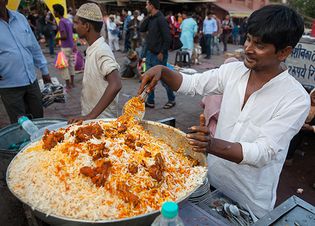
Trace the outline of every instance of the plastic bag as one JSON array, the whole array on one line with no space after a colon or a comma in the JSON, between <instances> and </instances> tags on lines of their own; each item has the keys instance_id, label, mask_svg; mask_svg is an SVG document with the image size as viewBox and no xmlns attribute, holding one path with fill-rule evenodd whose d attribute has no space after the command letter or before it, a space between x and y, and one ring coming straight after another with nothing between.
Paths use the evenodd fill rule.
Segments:
<instances>
[{"instance_id":1,"label":"plastic bag","mask_svg":"<svg viewBox=\"0 0 315 226\"><path fill-rule=\"evenodd\" d=\"M57 55L55 62L55 68L60 69L64 69L68 67L69 65L68 66L68 61L63 51L60 51Z\"/></svg>"},{"instance_id":2,"label":"plastic bag","mask_svg":"<svg viewBox=\"0 0 315 226\"><path fill-rule=\"evenodd\" d=\"M75 54L75 71L80 71L84 70L84 59L81 53L79 52L81 51L76 51Z\"/></svg>"}]
</instances>

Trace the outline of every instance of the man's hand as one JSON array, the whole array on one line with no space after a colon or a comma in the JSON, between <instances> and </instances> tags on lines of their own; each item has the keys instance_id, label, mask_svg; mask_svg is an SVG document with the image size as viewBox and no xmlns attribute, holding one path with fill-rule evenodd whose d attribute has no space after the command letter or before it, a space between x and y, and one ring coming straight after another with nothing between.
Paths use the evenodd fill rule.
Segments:
<instances>
[{"instance_id":1,"label":"man's hand","mask_svg":"<svg viewBox=\"0 0 315 226\"><path fill-rule=\"evenodd\" d=\"M197 152L208 153L209 153L211 144L212 138L210 135L210 133L209 128L205 126L205 118L203 114L201 114L200 117L200 126L194 126L189 129L194 133L187 134L187 136L189 144L193 146L193 150Z\"/></svg>"},{"instance_id":2,"label":"man's hand","mask_svg":"<svg viewBox=\"0 0 315 226\"><path fill-rule=\"evenodd\" d=\"M313 132L314 130L312 126L306 123L302 126L302 130L309 131Z\"/></svg>"},{"instance_id":3,"label":"man's hand","mask_svg":"<svg viewBox=\"0 0 315 226\"><path fill-rule=\"evenodd\" d=\"M158 59L161 63L163 60L163 53L160 52L157 56Z\"/></svg>"},{"instance_id":4,"label":"man's hand","mask_svg":"<svg viewBox=\"0 0 315 226\"><path fill-rule=\"evenodd\" d=\"M68 121L68 124L78 123L79 122L92 119L93 118L91 118L87 115L85 116L80 116L72 118L71 117Z\"/></svg>"},{"instance_id":5,"label":"man's hand","mask_svg":"<svg viewBox=\"0 0 315 226\"><path fill-rule=\"evenodd\" d=\"M146 87L146 92L151 92L157 84L158 82L161 78L161 73L162 67L158 65L151 68L147 71L144 73L142 78L140 87L138 91L138 95L139 95L143 92L146 85L148 84L147 89Z\"/></svg>"},{"instance_id":6,"label":"man's hand","mask_svg":"<svg viewBox=\"0 0 315 226\"><path fill-rule=\"evenodd\" d=\"M42 77L44 84L51 83L52 83L50 75L49 74L47 75L42 75Z\"/></svg>"}]
</instances>

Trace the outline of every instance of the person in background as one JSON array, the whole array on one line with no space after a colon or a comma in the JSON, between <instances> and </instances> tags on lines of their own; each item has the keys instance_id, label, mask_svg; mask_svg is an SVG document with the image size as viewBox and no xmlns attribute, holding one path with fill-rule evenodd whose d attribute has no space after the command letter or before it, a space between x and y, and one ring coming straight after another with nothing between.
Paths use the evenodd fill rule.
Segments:
<instances>
[{"instance_id":1,"label":"person in background","mask_svg":"<svg viewBox=\"0 0 315 226\"><path fill-rule=\"evenodd\" d=\"M0 29L1 33L0 44L0 95L8 115L12 124L18 121L18 117L24 115L30 115L34 118L43 118L42 98L35 71L35 67L40 69L44 83L51 83L46 60L34 35L28 22L24 16L18 12L9 10L6 7L8 0L0 0Z\"/></svg>"},{"instance_id":2,"label":"person in background","mask_svg":"<svg viewBox=\"0 0 315 226\"><path fill-rule=\"evenodd\" d=\"M240 27L239 25L235 23L233 26L232 32L232 36L233 44L235 45L239 45L240 41L239 27Z\"/></svg>"},{"instance_id":3,"label":"person in background","mask_svg":"<svg viewBox=\"0 0 315 226\"><path fill-rule=\"evenodd\" d=\"M200 118L202 122L200 125L191 127L192 133L187 134L188 141L194 151L208 154L208 168L210 184L221 191L230 198L242 206L248 205L255 215L262 217L273 209L276 199L276 192L281 171L287 154L290 141L303 125L310 109L310 97L299 82L284 69L281 64L291 53L303 34L304 28L304 20L294 10L284 5L267 5L253 12L248 20L248 32L246 41L244 45L245 57L244 62L236 62L224 64L218 69L214 69L192 76L173 71L162 65L155 66L144 74L138 94L142 93L146 84L146 92L150 92L160 79L164 82L173 90L188 95L198 94L204 96L215 94L223 94L219 118L214 137L210 135L209 129L205 126L203 114Z\"/></svg>"},{"instance_id":4,"label":"person in background","mask_svg":"<svg viewBox=\"0 0 315 226\"><path fill-rule=\"evenodd\" d=\"M129 50L121 65L120 72L121 79L122 78L140 78L140 73L138 69L139 59L137 52L133 50Z\"/></svg>"},{"instance_id":5,"label":"person in background","mask_svg":"<svg viewBox=\"0 0 315 226\"><path fill-rule=\"evenodd\" d=\"M40 38L38 26L37 27L38 23L39 15L37 11L36 6L32 6L31 9L31 11L28 17L27 18L30 26L37 40Z\"/></svg>"},{"instance_id":6,"label":"person in background","mask_svg":"<svg viewBox=\"0 0 315 226\"><path fill-rule=\"evenodd\" d=\"M233 23L229 15L226 15L225 19L222 22L222 28L223 30L222 35L222 39L224 50L225 53L227 50L227 43L231 35L231 34L233 27Z\"/></svg>"},{"instance_id":7,"label":"person in background","mask_svg":"<svg viewBox=\"0 0 315 226\"><path fill-rule=\"evenodd\" d=\"M119 42L119 28L118 28L116 23L115 22L115 15L111 14L109 17L108 24L107 22L108 35L108 39L109 45L112 51L120 51Z\"/></svg>"},{"instance_id":8,"label":"person in background","mask_svg":"<svg viewBox=\"0 0 315 226\"><path fill-rule=\"evenodd\" d=\"M47 41L48 39L49 51L50 55L54 55L55 39L57 28L56 22L54 18L54 17L51 12L48 12L45 19L46 21L46 36L45 34Z\"/></svg>"},{"instance_id":9,"label":"person in background","mask_svg":"<svg viewBox=\"0 0 315 226\"><path fill-rule=\"evenodd\" d=\"M158 65L162 65L166 66L168 58L168 50L170 46L171 39L170 30L167 22L163 14L159 11L160 5L159 0L148 0L146 3L146 8L149 15L145 18L143 20L140 26L140 32L147 32L146 39L146 66L147 70L152 67ZM166 90L168 99L168 102L164 105L163 109L168 109L174 107L176 103L175 100L175 96L172 90L162 80L162 84ZM154 99L155 95L153 89L149 94L146 102L146 106L150 108L155 108L155 103Z\"/></svg>"},{"instance_id":10,"label":"person in background","mask_svg":"<svg viewBox=\"0 0 315 226\"><path fill-rule=\"evenodd\" d=\"M314 137L315 129L315 89L313 89L310 93L311 107L307 118L306 119L304 124L301 129L292 139L289 146L288 153L286 159L286 163L285 161L286 166L291 166L293 163L293 159L295 151L296 151L301 144L303 140L303 138L307 136L311 136Z\"/></svg>"},{"instance_id":11,"label":"person in background","mask_svg":"<svg viewBox=\"0 0 315 226\"><path fill-rule=\"evenodd\" d=\"M177 16L177 20L179 24L180 26L183 20L183 17L181 13L178 13Z\"/></svg>"},{"instance_id":12,"label":"person in background","mask_svg":"<svg viewBox=\"0 0 315 226\"><path fill-rule=\"evenodd\" d=\"M128 26L128 30L130 34L131 49L134 50L136 50L139 46L140 39L141 39L139 30L140 24L140 22L138 18L140 14L141 13L137 10L136 9L133 13L133 15L132 19L129 23Z\"/></svg>"},{"instance_id":13,"label":"person in background","mask_svg":"<svg viewBox=\"0 0 315 226\"><path fill-rule=\"evenodd\" d=\"M131 20L131 11L129 16L129 11L128 11L125 9L122 10L122 15L124 18L123 29L125 41L124 39L124 51L122 52L127 53L131 46L130 41L130 34L128 28L129 23Z\"/></svg>"},{"instance_id":14,"label":"person in background","mask_svg":"<svg viewBox=\"0 0 315 226\"><path fill-rule=\"evenodd\" d=\"M213 32L213 40L212 51L213 49L212 54L213 54L215 47L216 49L217 55L221 54L220 53L220 47L219 45L220 41L220 37L222 33L222 28L220 19L215 15L213 15L213 17L216 21L217 25L217 30L214 34Z\"/></svg>"},{"instance_id":15,"label":"person in background","mask_svg":"<svg viewBox=\"0 0 315 226\"><path fill-rule=\"evenodd\" d=\"M81 100L82 116L69 119L69 123L98 118L116 118L118 115L118 94L122 86L118 70L120 69L110 48L101 35L100 32L103 25L103 19L101 9L94 3L86 3L79 8L74 18L74 26L80 38L85 38L89 46L86 51L86 58L82 86Z\"/></svg>"},{"instance_id":16,"label":"person in background","mask_svg":"<svg viewBox=\"0 0 315 226\"><path fill-rule=\"evenodd\" d=\"M64 18L64 12L65 14L64 8L62 5L58 4L54 4L53 6L54 14L56 17L60 19L58 29L60 33L60 37L56 37L56 42L61 41L61 50L64 54L68 62L68 67L60 70L62 78L66 81L66 88L69 92L70 89L74 87L74 73L75 75L73 49L74 45L73 36L73 25L68 19Z\"/></svg>"},{"instance_id":17,"label":"person in background","mask_svg":"<svg viewBox=\"0 0 315 226\"><path fill-rule=\"evenodd\" d=\"M182 43L183 44L182 49L188 52L190 52L189 53L191 57L194 46L194 36L197 34L198 28L196 21L192 18L192 13L190 12L186 13L184 13L183 16L185 18L182 22L180 26L181 31L180 40Z\"/></svg>"},{"instance_id":18,"label":"person in background","mask_svg":"<svg viewBox=\"0 0 315 226\"><path fill-rule=\"evenodd\" d=\"M205 38L206 55L205 59L210 59L211 57L211 50L215 32L217 32L218 28L217 25L217 21L215 20L210 12L208 12L207 17L204 21L203 24L203 34Z\"/></svg>"},{"instance_id":19,"label":"person in background","mask_svg":"<svg viewBox=\"0 0 315 226\"><path fill-rule=\"evenodd\" d=\"M240 26L239 32L240 34L240 45L244 45L246 39L247 29L247 19L249 18L245 17L242 22Z\"/></svg>"}]
</instances>

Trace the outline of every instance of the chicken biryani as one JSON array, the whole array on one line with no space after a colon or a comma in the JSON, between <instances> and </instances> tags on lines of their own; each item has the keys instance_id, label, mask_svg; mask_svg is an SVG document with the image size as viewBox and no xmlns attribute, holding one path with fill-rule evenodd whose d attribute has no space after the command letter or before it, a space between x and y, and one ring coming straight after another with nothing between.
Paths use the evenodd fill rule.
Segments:
<instances>
[{"instance_id":1,"label":"chicken biryani","mask_svg":"<svg viewBox=\"0 0 315 226\"><path fill-rule=\"evenodd\" d=\"M185 155L183 148L173 148L163 140L155 137L133 118L125 115L114 121L106 122L101 120L84 124L73 124L55 131L46 130L42 139L27 147L27 149L17 155L10 165L7 180L10 188L23 202L28 203L31 207L47 214L94 221L125 218L147 213L160 209L163 202L179 200L189 193L202 183L207 171L206 167L198 165L197 160Z\"/></svg>"}]
</instances>

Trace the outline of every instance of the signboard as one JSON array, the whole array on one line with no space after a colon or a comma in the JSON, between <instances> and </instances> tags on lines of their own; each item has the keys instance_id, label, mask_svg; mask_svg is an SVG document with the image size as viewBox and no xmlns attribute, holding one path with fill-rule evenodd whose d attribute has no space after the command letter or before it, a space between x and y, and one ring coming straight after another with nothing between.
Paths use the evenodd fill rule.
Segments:
<instances>
[{"instance_id":1,"label":"signboard","mask_svg":"<svg viewBox=\"0 0 315 226\"><path fill-rule=\"evenodd\" d=\"M311 88L315 87L315 42L305 43L307 42L299 42L292 52L292 54L288 57L286 61L286 65L288 66L289 72L289 73L293 76L304 86L308 88Z\"/></svg>"}]
</instances>

